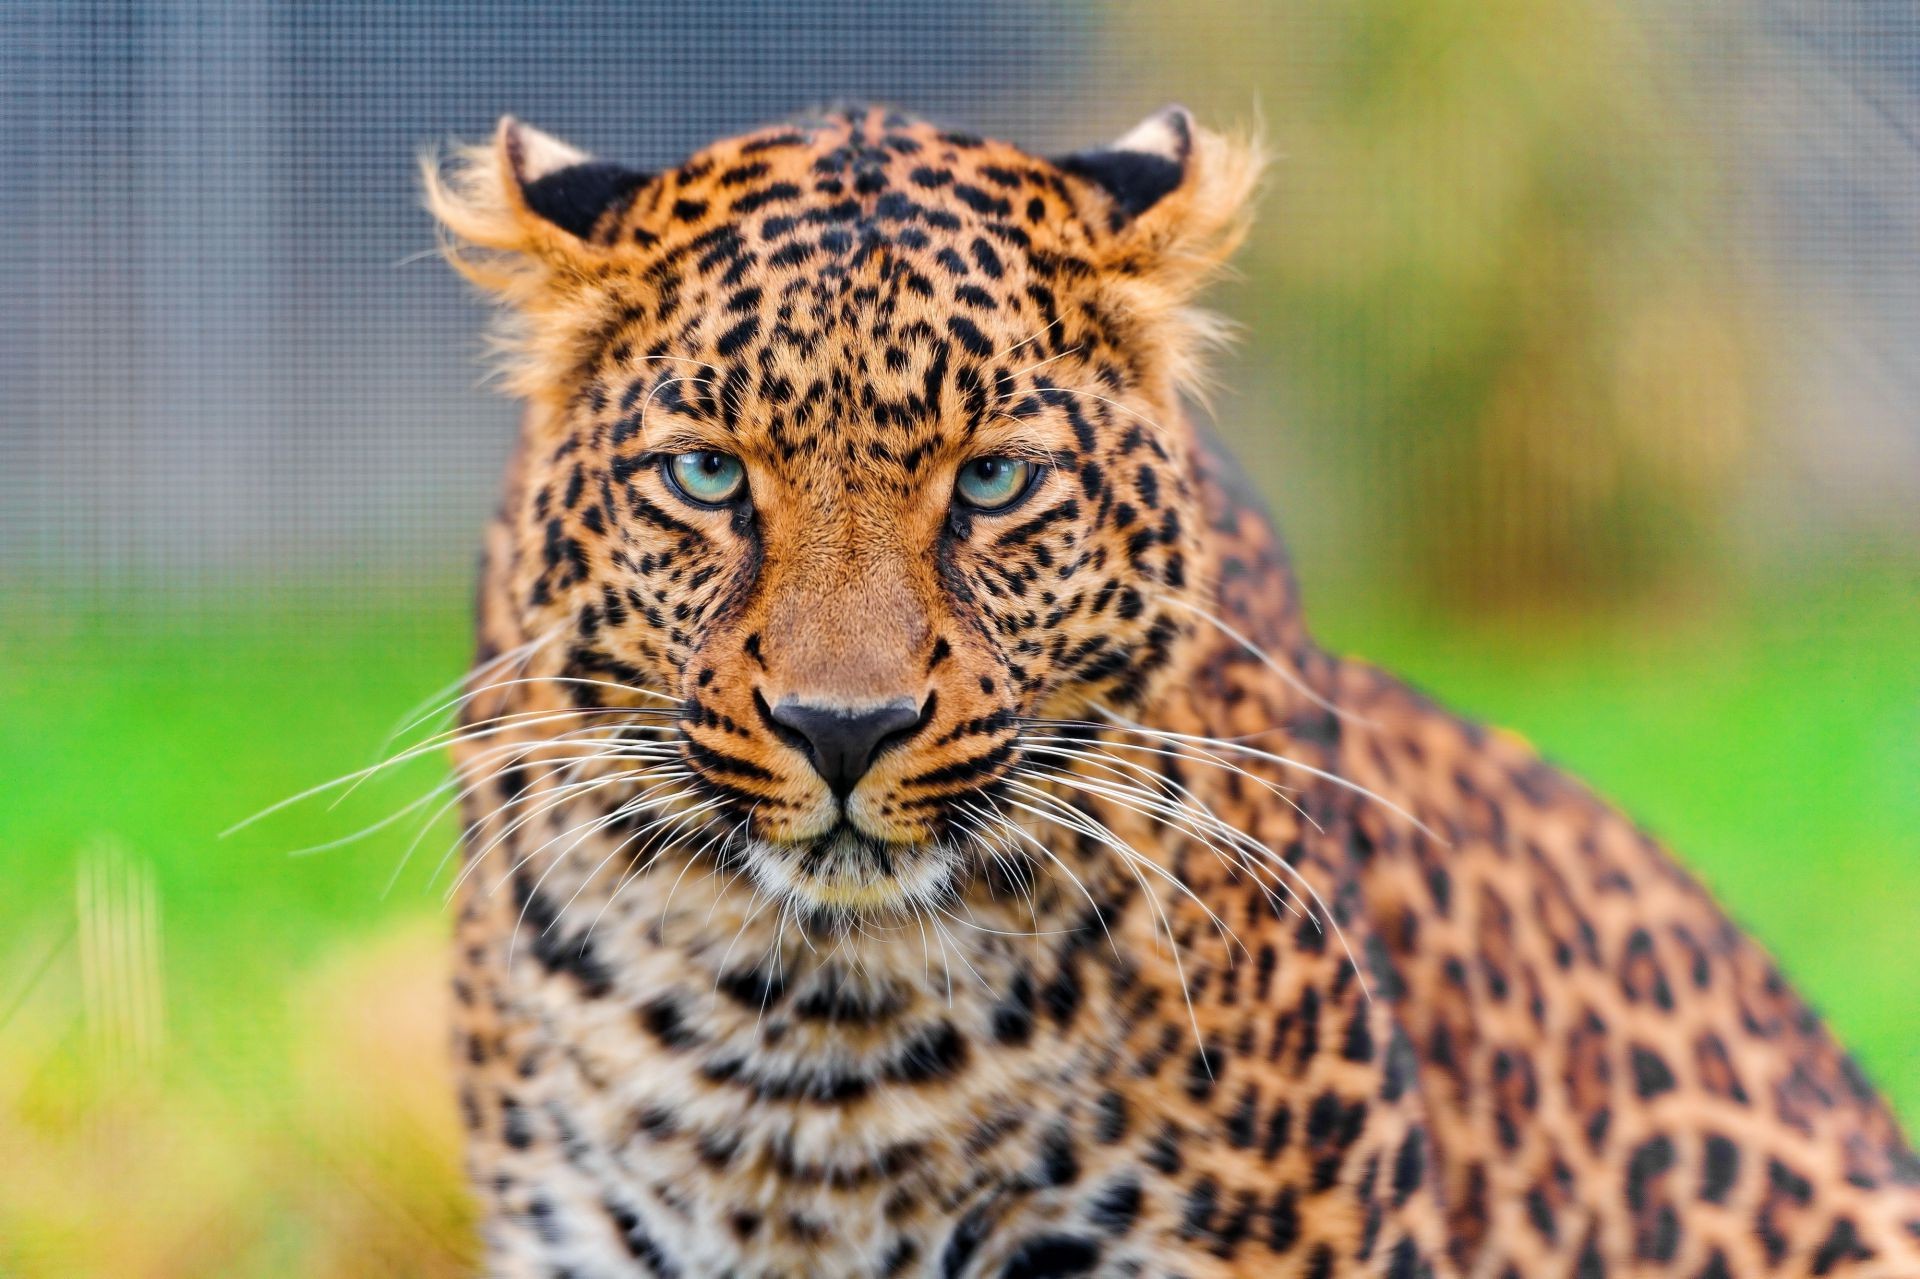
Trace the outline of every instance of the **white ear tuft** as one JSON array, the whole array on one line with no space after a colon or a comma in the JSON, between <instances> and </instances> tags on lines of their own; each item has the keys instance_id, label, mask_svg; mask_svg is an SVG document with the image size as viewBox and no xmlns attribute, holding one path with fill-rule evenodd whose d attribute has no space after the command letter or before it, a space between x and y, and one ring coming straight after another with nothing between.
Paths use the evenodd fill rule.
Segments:
<instances>
[{"instance_id":1,"label":"white ear tuft","mask_svg":"<svg viewBox=\"0 0 1920 1279\"><path fill-rule=\"evenodd\" d=\"M1194 124L1191 114L1182 106L1172 105L1145 119L1111 145L1112 150L1156 157L1184 167L1192 148Z\"/></svg>"},{"instance_id":2,"label":"white ear tuft","mask_svg":"<svg viewBox=\"0 0 1920 1279\"><path fill-rule=\"evenodd\" d=\"M522 186L535 182L561 170L588 163L592 158L586 153L532 126L506 115L499 122L496 133L496 140L511 167L515 177Z\"/></svg>"}]
</instances>

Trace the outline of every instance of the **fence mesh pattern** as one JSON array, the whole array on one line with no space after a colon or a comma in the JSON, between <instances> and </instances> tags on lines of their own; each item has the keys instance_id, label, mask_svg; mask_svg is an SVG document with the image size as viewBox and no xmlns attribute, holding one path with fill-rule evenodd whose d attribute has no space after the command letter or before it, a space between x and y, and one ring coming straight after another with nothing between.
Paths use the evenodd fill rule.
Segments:
<instances>
[{"instance_id":1,"label":"fence mesh pattern","mask_svg":"<svg viewBox=\"0 0 1920 1279\"><path fill-rule=\"evenodd\" d=\"M1708 255L1766 282L1738 337L1762 328L1767 351L1697 415L1683 402L1660 423L1762 415L1769 470L1714 519L1914 533L1920 483L1920 10L1900 1L1566 4L1558 37L1502 49L1471 4L1368 3L1340 26L1321 6L1210 1L1177 8L1028 2L859 4L819 0L379 4L17 2L0 11L0 223L0 582L52 584L67 599L226 599L322 589L367 598L464 573L512 428L512 407L481 386L478 310L434 257L412 167L423 146L482 135L507 110L600 153L645 165L823 99L876 98L1046 149L1094 142L1171 98L1238 120L1261 114L1282 157L1247 283L1227 299L1258 331L1226 423L1265 480L1304 512L1345 510L1345 545L1367 547L1366 516L1426 544L1418 493L1445 493L1443 528L1470 530L1454 557L1518 555L1498 545L1553 546L1553 508L1574 509L1540 474L1631 464L1581 453L1579 424L1555 426L1553 408L1611 392L1527 372L1532 320L1488 331L1483 347L1520 350L1525 395L1497 467L1480 444L1449 461L1448 441L1501 421L1495 392L1450 417L1422 361L1449 333L1406 333L1405 323L1450 325L1450 295L1406 291L1371 266L1367 209L1439 238L1475 220L1516 170L1546 185L1568 176L1571 223L1610 216L1577 171L1616 165L1630 194L1643 153L1712 173L1708 198L1643 209L1641 239L1574 241L1595 272ZM1522 139L1545 159L1411 145L1328 115L1343 88L1402 85L1408 100L1381 110L1474 140L1484 124L1458 83L1560 57L1576 72L1625 74L1550 132ZM1695 329L1681 298L1666 328L1570 330L1565 343L1685 342ZM1663 501L1626 486L1608 517L1660 535ZM1362 23L1410 38L1413 64L1369 67ZM1312 196L1360 173L1362 213ZM1585 154L1619 119L1644 116L1615 152ZM1532 503L1546 513L1508 533L1472 538ZM1314 272L1330 263L1334 302L1322 313ZM1703 277L1697 307L1724 311L1713 277ZM1454 497L1474 467L1494 478Z\"/></svg>"}]
</instances>

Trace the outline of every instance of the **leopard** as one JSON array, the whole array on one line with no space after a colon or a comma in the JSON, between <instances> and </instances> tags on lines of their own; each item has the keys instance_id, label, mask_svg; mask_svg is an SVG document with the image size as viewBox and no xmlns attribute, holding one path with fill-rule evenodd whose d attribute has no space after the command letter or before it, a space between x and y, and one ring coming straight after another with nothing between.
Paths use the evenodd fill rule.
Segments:
<instances>
[{"instance_id":1,"label":"leopard","mask_svg":"<svg viewBox=\"0 0 1920 1279\"><path fill-rule=\"evenodd\" d=\"M492 302L501 381L521 420L479 573L476 650L452 744L465 828L453 927L455 1080L487 1274L552 1279L739 1277L1602 1279L1621 1276L1920 1276L1920 1166L1889 1107L1768 956L1651 834L1514 735L1462 719L1383 671L1314 641L1275 521L1205 413L1208 361L1230 330L1201 303L1248 230L1263 168L1261 144L1168 107L1108 145L1052 157L863 103L815 110L646 171L602 160L508 116L489 141L429 157L423 183L446 257Z\"/></svg>"}]
</instances>

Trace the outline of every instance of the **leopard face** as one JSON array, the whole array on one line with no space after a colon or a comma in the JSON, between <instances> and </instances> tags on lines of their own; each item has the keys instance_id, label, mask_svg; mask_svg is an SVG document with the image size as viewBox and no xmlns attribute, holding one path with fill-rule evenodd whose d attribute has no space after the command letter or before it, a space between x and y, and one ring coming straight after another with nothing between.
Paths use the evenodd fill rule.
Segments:
<instances>
[{"instance_id":1,"label":"leopard face","mask_svg":"<svg viewBox=\"0 0 1920 1279\"><path fill-rule=\"evenodd\" d=\"M1178 110L1154 118L1112 148L1051 161L887 113L859 109L723 142L658 175L606 166L511 120L452 177L429 182L436 213L469 247L455 261L509 300L512 379L531 406L518 480L505 505L518 632L561 636L575 688L600 701L676 698L679 753L735 857L766 892L816 912L924 906L954 892L989 861L978 834L1020 753L1013 739L1024 721L1136 706L1151 694L1190 618L1176 603L1198 586L1197 511L1182 434L1162 428L1210 330L1187 302L1237 237L1255 167L1251 151L1200 131Z\"/></svg>"}]
</instances>

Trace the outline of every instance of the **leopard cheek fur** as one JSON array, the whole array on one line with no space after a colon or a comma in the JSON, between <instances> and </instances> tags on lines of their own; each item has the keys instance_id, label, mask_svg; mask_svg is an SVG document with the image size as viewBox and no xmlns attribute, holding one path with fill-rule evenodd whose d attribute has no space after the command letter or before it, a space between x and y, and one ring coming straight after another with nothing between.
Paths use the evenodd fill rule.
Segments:
<instances>
[{"instance_id":1,"label":"leopard cheek fur","mask_svg":"<svg viewBox=\"0 0 1920 1279\"><path fill-rule=\"evenodd\" d=\"M1649 838L1531 753L1313 645L1269 521L1180 406L1214 326L1192 301L1244 230L1256 154L1169 110L1108 148L1050 160L874 108L818 115L714 146L660 175L603 164L514 121L428 186L458 267L505 302L508 381L528 409L480 584L479 658L456 751L468 790L455 985L461 1092L491 1274L510 1275L1338 1276L1920 1274L1920 1169L1883 1104L1765 959ZM968 460L1008 454L1044 464L1041 479L1001 515L955 502L955 477ZM664 466L693 449L737 461L743 497L691 502ZM843 777L794 708L873 723Z\"/></svg>"}]
</instances>

